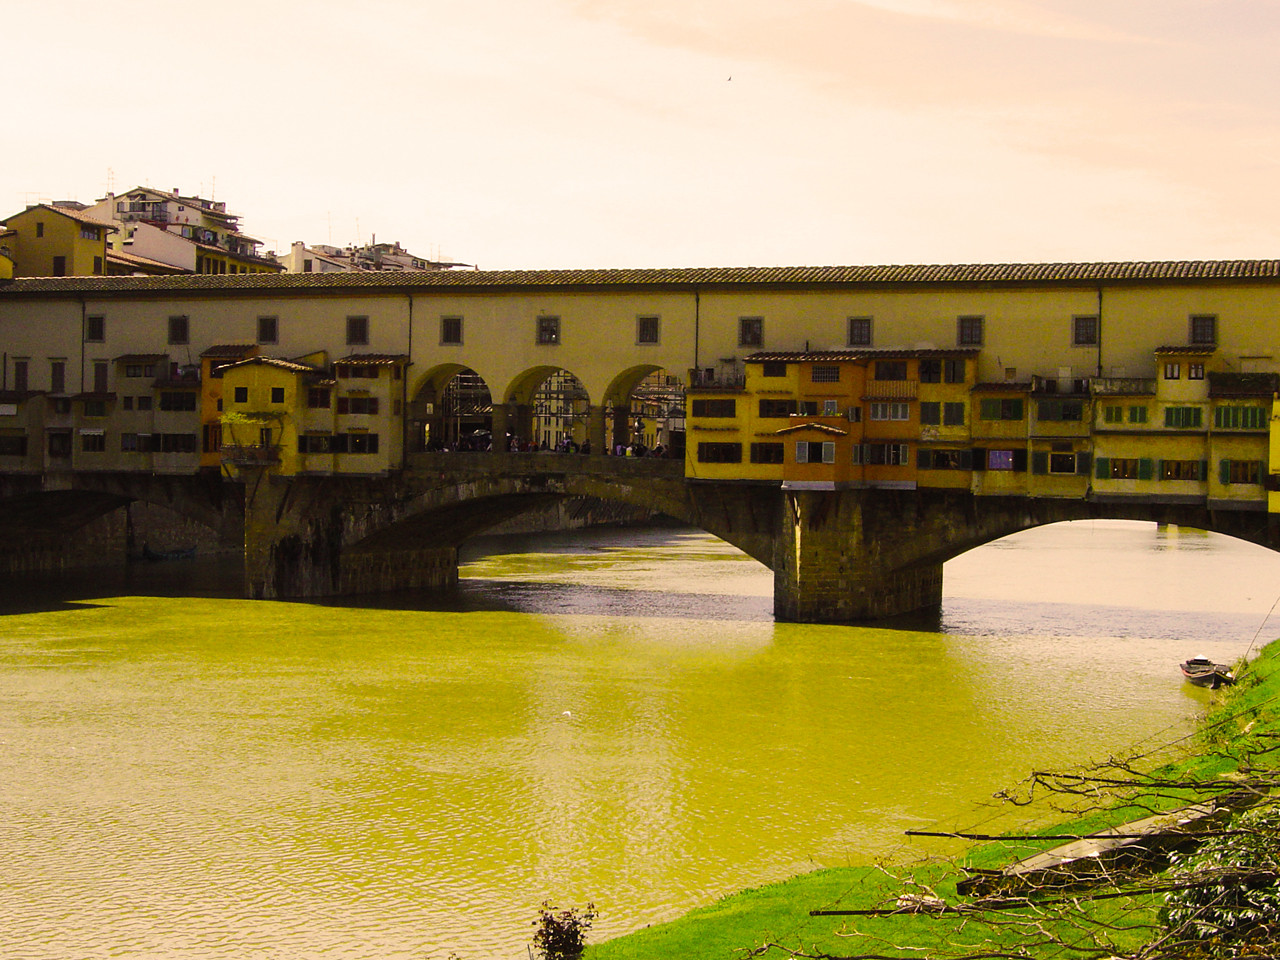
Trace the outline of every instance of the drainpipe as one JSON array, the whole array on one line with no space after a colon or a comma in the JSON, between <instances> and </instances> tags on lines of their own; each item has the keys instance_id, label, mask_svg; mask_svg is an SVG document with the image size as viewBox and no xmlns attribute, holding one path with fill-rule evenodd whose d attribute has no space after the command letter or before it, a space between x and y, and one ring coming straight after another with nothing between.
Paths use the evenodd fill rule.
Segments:
<instances>
[{"instance_id":1,"label":"drainpipe","mask_svg":"<svg viewBox=\"0 0 1280 960\"><path fill-rule=\"evenodd\" d=\"M1101 378L1103 374L1102 339L1103 329L1103 287L1100 283L1097 288L1097 345L1096 376Z\"/></svg>"},{"instance_id":2,"label":"drainpipe","mask_svg":"<svg viewBox=\"0 0 1280 960\"><path fill-rule=\"evenodd\" d=\"M80 388L79 392L83 393L85 390L85 360L86 350L85 343L87 332L87 303L84 297L80 297L82 330L80 352Z\"/></svg>"},{"instance_id":3,"label":"drainpipe","mask_svg":"<svg viewBox=\"0 0 1280 960\"><path fill-rule=\"evenodd\" d=\"M408 332L407 353L409 358L405 365L402 377L401 427L402 429L401 462L402 469L406 464L409 449L409 415L407 393L409 374L409 369L412 365L413 323L413 295L411 290L406 290L408 309Z\"/></svg>"}]
</instances>

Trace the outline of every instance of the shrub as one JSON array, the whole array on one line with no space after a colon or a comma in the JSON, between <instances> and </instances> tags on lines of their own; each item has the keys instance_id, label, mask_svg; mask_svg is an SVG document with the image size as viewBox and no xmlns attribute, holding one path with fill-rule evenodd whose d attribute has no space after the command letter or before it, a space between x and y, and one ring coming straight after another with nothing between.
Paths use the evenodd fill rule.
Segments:
<instances>
[{"instance_id":1,"label":"shrub","mask_svg":"<svg viewBox=\"0 0 1280 960\"><path fill-rule=\"evenodd\" d=\"M545 960L576 960L583 954L586 944L586 935L598 913L590 902L582 911L573 908L558 910L547 901L543 901L539 914L539 918L532 923L536 928L533 938L534 946Z\"/></svg>"}]
</instances>

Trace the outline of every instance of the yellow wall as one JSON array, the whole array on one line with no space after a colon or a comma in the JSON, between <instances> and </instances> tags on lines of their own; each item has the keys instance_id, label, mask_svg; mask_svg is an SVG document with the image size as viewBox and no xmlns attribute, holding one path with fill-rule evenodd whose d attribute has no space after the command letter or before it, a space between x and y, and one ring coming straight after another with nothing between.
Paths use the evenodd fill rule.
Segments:
<instances>
[{"instance_id":1,"label":"yellow wall","mask_svg":"<svg viewBox=\"0 0 1280 960\"><path fill-rule=\"evenodd\" d=\"M106 275L106 239L107 227L95 227L99 234L97 241L81 237L82 224L52 208L40 206L31 208L8 219L7 227L17 232L18 256L14 265L15 277L54 277L55 258L61 256L65 261L64 276L83 276Z\"/></svg>"}]
</instances>

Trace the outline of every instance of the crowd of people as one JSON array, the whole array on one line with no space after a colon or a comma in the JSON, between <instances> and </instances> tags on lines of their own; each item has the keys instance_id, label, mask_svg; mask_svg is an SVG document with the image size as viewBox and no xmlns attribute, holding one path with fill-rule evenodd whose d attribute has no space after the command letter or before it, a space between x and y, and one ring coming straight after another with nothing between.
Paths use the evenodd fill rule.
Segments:
<instances>
[{"instance_id":1,"label":"crowd of people","mask_svg":"<svg viewBox=\"0 0 1280 960\"><path fill-rule=\"evenodd\" d=\"M506 439L507 447L510 452L532 453L551 453L589 455L593 452L590 440L578 443L570 437L553 446L545 439L541 443L531 440L520 440L508 435ZM486 452L492 450L492 440L488 433L479 432L462 437L455 443L446 443L437 439L430 440L425 447L425 452ZM660 443L651 448L638 441L628 445L617 444L611 449L606 449L606 455L631 457L670 458L669 448Z\"/></svg>"}]
</instances>

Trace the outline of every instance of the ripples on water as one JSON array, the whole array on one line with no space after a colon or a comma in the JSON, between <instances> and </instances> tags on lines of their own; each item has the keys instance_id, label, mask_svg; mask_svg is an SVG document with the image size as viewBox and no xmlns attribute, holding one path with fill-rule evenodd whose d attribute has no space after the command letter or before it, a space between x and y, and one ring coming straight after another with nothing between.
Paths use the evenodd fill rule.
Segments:
<instances>
[{"instance_id":1,"label":"ripples on water","mask_svg":"<svg viewBox=\"0 0 1280 960\"><path fill-rule=\"evenodd\" d=\"M1031 530L948 563L941 613L864 627L773 624L769 571L700 532L641 530L490 540L472 549L460 590L448 599L407 594L323 605L234 600L239 572L219 563L167 564L65 587L11 589L0 625L0 930L0 957L369 958L521 957L539 901L599 905L601 936L662 920L729 891L818 866L929 852L901 841L909 826L978 824L998 812L974 806L1034 766L1073 764L1149 737L1163 742L1184 732L1204 701L1180 684L1175 663L1196 652L1227 660L1280 631L1263 622L1280 588L1280 558L1265 550L1199 532L1100 522Z\"/></svg>"}]
</instances>

